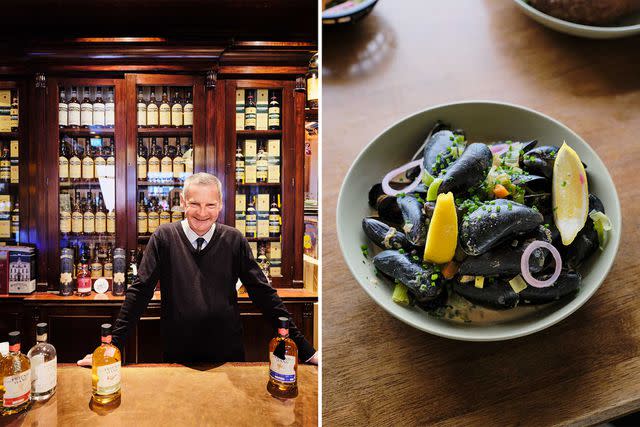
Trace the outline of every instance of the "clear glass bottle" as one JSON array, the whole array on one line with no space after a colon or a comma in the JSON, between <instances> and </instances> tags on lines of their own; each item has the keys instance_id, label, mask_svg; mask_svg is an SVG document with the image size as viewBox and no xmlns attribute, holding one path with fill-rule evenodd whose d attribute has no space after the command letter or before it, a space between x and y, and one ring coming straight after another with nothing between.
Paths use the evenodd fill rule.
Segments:
<instances>
[{"instance_id":1,"label":"clear glass bottle","mask_svg":"<svg viewBox=\"0 0 640 427\"><path fill-rule=\"evenodd\" d=\"M31 364L31 400L42 401L49 399L55 393L57 384L57 355L55 347L47 342L48 334L48 327L47 323L38 323L36 326L36 339L37 343L30 349L27 355Z\"/></svg>"},{"instance_id":2,"label":"clear glass bottle","mask_svg":"<svg viewBox=\"0 0 640 427\"><path fill-rule=\"evenodd\" d=\"M68 104L65 93L65 89L61 87L59 98L59 127L64 128L68 126Z\"/></svg>"},{"instance_id":3,"label":"clear glass bottle","mask_svg":"<svg viewBox=\"0 0 640 427\"><path fill-rule=\"evenodd\" d=\"M278 317L278 335L272 339L269 345L269 355L270 363L269 380L267 386L267 390L272 396L282 399L293 398L298 395L297 381L298 351L296 344L289 336L289 319L285 317Z\"/></svg>"},{"instance_id":4,"label":"clear glass bottle","mask_svg":"<svg viewBox=\"0 0 640 427\"><path fill-rule=\"evenodd\" d=\"M101 345L93 352L92 363L92 396L94 403L106 405L119 399L121 395L121 355L119 349L111 343L112 337L112 324L101 324Z\"/></svg>"},{"instance_id":5,"label":"clear glass bottle","mask_svg":"<svg viewBox=\"0 0 640 427\"><path fill-rule=\"evenodd\" d=\"M29 359L20 350L20 331L9 332L9 352L4 358L0 359L0 378L2 381L2 388L0 388L0 397L2 400L2 415L9 415L18 413L29 408L31 404L31 367Z\"/></svg>"}]
</instances>

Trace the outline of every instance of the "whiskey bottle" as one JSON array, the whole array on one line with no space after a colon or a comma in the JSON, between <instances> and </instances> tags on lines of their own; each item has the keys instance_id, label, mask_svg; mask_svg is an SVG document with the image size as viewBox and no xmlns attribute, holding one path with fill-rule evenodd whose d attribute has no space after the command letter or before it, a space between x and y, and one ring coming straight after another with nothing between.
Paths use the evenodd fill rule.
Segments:
<instances>
[{"instance_id":1,"label":"whiskey bottle","mask_svg":"<svg viewBox=\"0 0 640 427\"><path fill-rule=\"evenodd\" d=\"M98 245L99 244L95 243L93 252L94 252L92 261L90 265L91 275L91 279L95 279L99 278L103 276L103 265L99 258L99 252Z\"/></svg>"},{"instance_id":2,"label":"whiskey bottle","mask_svg":"<svg viewBox=\"0 0 640 427\"><path fill-rule=\"evenodd\" d=\"M183 127L183 106L180 100L178 91L176 91L173 98L173 103L171 107L171 123L172 127Z\"/></svg>"},{"instance_id":3,"label":"whiskey bottle","mask_svg":"<svg viewBox=\"0 0 640 427\"><path fill-rule=\"evenodd\" d=\"M240 144L238 144L235 157L236 181L237 184L245 184L245 167L244 156Z\"/></svg>"},{"instance_id":4,"label":"whiskey bottle","mask_svg":"<svg viewBox=\"0 0 640 427\"><path fill-rule=\"evenodd\" d=\"M86 180L93 180L95 177L95 168L92 150L89 139L87 139L85 145L84 156L82 160L82 178Z\"/></svg>"},{"instance_id":5,"label":"whiskey bottle","mask_svg":"<svg viewBox=\"0 0 640 427\"><path fill-rule=\"evenodd\" d=\"M166 85L163 89L162 97L159 108L159 125L162 127L171 127L171 107L169 103L167 92L167 88Z\"/></svg>"},{"instance_id":6,"label":"whiskey bottle","mask_svg":"<svg viewBox=\"0 0 640 427\"><path fill-rule=\"evenodd\" d=\"M18 98L14 92L12 99L10 110L10 127L12 132L17 132L19 124L19 109Z\"/></svg>"},{"instance_id":7,"label":"whiskey bottle","mask_svg":"<svg viewBox=\"0 0 640 427\"><path fill-rule=\"evenodd\" d=\"M271 205L269 213L269 237L279 237L281 232L280 227L280 219L281 221L280 210L276 202L275 198L274 198Z\"/></svg>"},{"instance_id":8,"label":"whiskey bottle","mask_svg":"<svg viewBox=\"0 0 640 427\"><path fill-rule=\"evenodd\" d=\"M266 253L266 243L261 245L259 241L258 243L258 255L256 259L256 261L267 278L268 276L269 278L269 262Z\"/></svg>"},{"instance_id":9,"label":"whiskey bottle","mask_svg":"<svg viewBox=\"0 0 640 427\"><path fill-rule=\"evenodd\" d=\"M80 125L83 127L88 128L93 125L93 105L89 97L90 95L89 88L85 86L84 91L84 97L80 106Z\"/></svg>"},{"instance_id":10,"label":"whiskey bottle","mask_svg":"<svg viewBox=\"0 0 640 427\"><path fill-rule=\"evenodd\" d=\"M269 345L269 355L270 363L269 380L267 386L268 392L274 397L282 399L295 398L298 394L297 382L298 350L296 344L289 336L289 319L285 317L278 317L278 335L272 339Z\"/></svg>"},{"instance_id":11,"label":"whiskey bottle","mask_svg":"<svg viewBox=\"0 0 640 427\"><path fill-rule=\"evenodd\" d=\"M107 148L105 144L105 147L99 146L94 150L94 171L95 175L94 178L98 180L102 173L104 177L104 168L106 165L105 149ZM106 140L101 140L104 141L106 144Z\"/></svg>"},{"instance_id":12,"label":"whiskey bottle","mask_svg":"<svg viewBox=\"0 0 640 427\"><path fill-rule=\"evenodd\" d=\"M93 126L104 127L105 125L105 106L104 101L102 95L102 88L97 86L96 91L96 97L93 104Z\"/></svg>"},{"instance_id":13,"label":"whiskey bottle","mask_svg":"<svg viewBox=\"0 0 640 427\"><path fill-rule=\"evenodd\" d=\"M71 232L71 213L70 206L60 203L60 233L65 235Z\"/></svg>"},{"instance_id":14,"label":"whiskey bottle","mask_svg":"<svg viewBox=\"0 0 640 427\"><path fill-rule=\"evenodd\" d=\"M128 287L133 285L134 281L137 276L137 262L136 251L132 249L129 256L129 264L127 270L126 279L126 283Z\"/></svg>"},{"instance_id":15,"label":"whiskey bottle","mask_svg":"<svg viewBox=\"0 0 640 427\"><path fill-rule=\"evenodd\" d=\"M0 377L2 381L2 415L9 415L18 413L29 408L31 404L31 366L28 358L20 352L20 331L9 332L9 352L5 357L0 359Z\"/></svg>"},{"instance_id":16,"label":"whiskey bottle","mask_svg":"<svg viewBox=\"0 0 640 427\"><path fill-rule=\"evenodd\" d=\"M154 136L151 141L150 154L148 161L148 174L149 178L157 178L160 171L160 158L162 154L162 149L157 144L156 138Z\"/></svg>"},{"instance_id":17,"label":"whiskey bottle","mask_svg":"<svg viewBox=\"0 0 640 427\"><path fill-rule=\"evenodd\" d=\"M69 177L72 181L76 182L81 180L82 174L82 163L78 152L79 148L77 141L72 140L72 154L69 160Z\"/></svg>"},{"instance_id":18,"label":"whiskey bottle","mask_svg":"<svg viewBox=\"0 0 640 427\"><path fill-rule=\"evenodd\" d=\"M80 127L80 113L81 107L77 97L77 87L72 87L71 93L71 97L68 103L68 127Z\"/></svg>"},{"instance_id":19,"label":"whiskey bottle","mask_svg":"<svg viewBox=\"0 0 640 427\"><path fill-rule=\"evenodd\" d=\"M249 198L249 203L247 207L246 214L246 238L255 238L257 233L257 215L255 207L255 199L252 195Z\"/></svg>"},{"instance_id":20,"label":"whiskey bottle","mask_svg":"<svg viewBox=\"0 0 640 427\"><path fill-rule=\"evenodd\" d=\"M182 220L183 218L183 210L180 203L180 196L178 192L175 192L173 198L172 206L171 211L171 222L178 222Z\"/></svg>"},{"instance_id":21,"label":"whiskey bottle","mask_svg":"<svg viewBox=\"0 0 640 427\"><path fill-rule=\"evenodd\" d=\"M107 229L107 211L103 197L102 191L98 196L98 200L97 207L95 215L95 233L101 235L106 233Z\"/></svg>"},{"instance_id":22,"label":"whiskey bottle","mask_svg":"<svg viewBox=\"0 0 640 427\"><path fill-rule=\"evenodd\" d=\"M268 128L271 130L275 130L280 129L280 106L277 99L275 92L272 92L271 100L270 101L268 111Z\"/></svg>"},{"instance_id":23,"label":"whiskey bottle","mask_svg":"<svg viewBox=\"0 0 640 427\"><path fill-rule=\"evenodd\" d=\"M74 202L72 207L71 222L71 233L78 235L83 234L83 224L84 218L81 206L81 202L80 198L79 191L76 191Z\"/></svg>"},{"instance_id":24,"label":"whiskey bottle","mask_svg":"<svg viewBox=\"0 0 640 427\"><path fill-rule=\"evenodd\" d=\"M148 233L153 234L157 229L159 225L159 209L156 198L151 198L150 203L148 209Z\"/></svg>"},{"instance_id":25,"label":"whiskey bottle","mask_svg":"<svg viewBox=\"0 0 640 427\"><path fill-rule=\"evenodd\" d=\"M73 283L74 261L74 250L71 248L64 248L61 250L60 263L60 294L63 296L69 296L73 294Z\"/></svg>"},{"instance_id":26,"label":"whiskey bottle","mask_svg":"<svg viewBox=\"0 0 640 427\"><path fill-rule=\"evenodd\" d=\"M138 94L137 107L137 123L138 127L147 127L147 105L144 99L143 94L143 89L139 88Z\"/></svg>"},{"instance_id":27,"label":"whiskey bottle","mask_svg":"<svg viewBox=\"0 0 640 427\"><path fill-rule=\"evenodd\" d=\"M91 196L90 191L87 195L87 201L86 199L85 209L83 213L83 230L84 234L95 234L95 210Z\"/></svg>"},{"instance_id":28,"label":"whiskey bottle","mask_svg":"<svg viewBox=\"0 0 640 427\"><path fill-rule=\"evenodd\" d=\"M148 153L147 148L144 143L142 137L138 137L138 147L137 164L137 168L138 180L145 180L147 177L147 161Z\"/></svg>"},{"instance_id":29,"label":"whiskey bottle","mask_svg":"<svg viewBox=\"0 0 640 427\"><path fill-rule=\"evenodd\" d=\"M120 398L121 393L120 388L121 376L120 372L121 364L121 355L119 349L111 343L112 337L112 328L111 324L101 324L101 345L93 352L92 363L92 396L94 403L105 405L110 403Z\"/></svg>"},{"instance_id":30,"label":"whiskey bottle","mask_svg":"<svg viewBox=\"0 0 640 427\"><path fill-rule=\"evenodd\" d=\"M103 149L103 154L106 158L106 166L107 166L109 170L111 170L115 171L115 164L114 141L112 140L107 140L111 143L107 145L105 142L105 146Z\"/></svg>"},{"instance_id":31,"label":"whiskey bottle","mask_svg":"<svg viewBox=\"0 0 640 427\"><path fill-rule=\"evenodd\" d=\"M59 178L62 182L68 180L69 176L69 154L67 148L68 147L65 141L61 141L60 147L59 164Z\"/></svg>"},{"instance_id":32,"label":"whiskey bottle","mask_svg":"<svg viewBox=\"0 0 640 427\"><path fill-rule=\"evenodd\" d=\"M187 92L187 96L183 108L183 127L193 127L193 120L194 106L192 102L191 96L191 92Z\"/></svg>"},{"instance_id":33,"label":"whiskey bottle","mask_svg":"<svg viewBox=\"0 0 640 427\"><path fill-rule=\"evenodd\" d=\"M114 267L113 260L113 251L112 244L109 242L107 247L106 254L103 265L103 277L108 278L113 278L113 271Z\"/></svg>"},{"instance_id":34,"label":"whiskey bottle","mask_svg":"<svg viewBox=\"0 0 640 427\"><path fill-rule=\"evenodd\" d=\"M108 92L107 99L105 103L105 126L109 127L113 127L115 124L115 108L114 91L113 87L110 87Z\"/></svg>"},{"instance_id":35,"label":"whiskey bottle","mask_svg":"<svg viewBox=\"0 0 640 427\"><path fill-rule=\"evenodd\" d=\"M247 91L248 95L247 100L245 107L245 130L255 130L256 128L257 111L256 106L254 99L253 92L251 91Z\"/></svg>"},{"instance_id":36,"label":"whiskey bottle","mask_svg":"<svg viewBox=\"0 0 640 427\"><path fill-rule=\"evenodd\" d=\"M161 167L160 171L162 174L163 179L166 179L168 177L173 178L173 159L170 154L169 143L168 138L164 136L163 140L162 153L161 163Z\"/></svg>"},{"instance_id":37,"label":"whiskey bottle","mask_svg":"<svg viewBox=\"0 0 640 427\"><path fill-rule=\"evenodd\" d=\"M193 151L192 138L188 136L187 141L187 150L183 149L184 155L183 153L184 168L185 176L189 176L193 174Z\"/></svg>"},{"instance_id":38,"label":"whiskey bottle","mask_svg":"<svg viewBox=\"0 0 640 427\"><path fill-rule=\"evenodd\" d=\"M91 275L89 271L89 267L86 261L86 249L80 261L80 264L77 268L76 280L77 282L77 291L79 296L87 296L91 295L92 284Z\"/></svg>"},{"instance_id":39,"label":"whiskey bottle","mask_svg":"<svg viewBox=\"0 0 640 427\"><path fill-rule=\"evenodd\" d=\"M148 232L148 216L143 193L140 193L139 198L138 209L137 213L138 233L140 235L146 235Z\"/></svg>"},{"instance_id":40,"label":"whiskey bottle","mask_svg":"<svg viewBox=\"0 0 640 427\"><path fill-rule=\"evenodd\" d=\"M260 141L256 161L256 181L260 183L266 183L268 176L268 165L267 156L264 145L264 141Z\"/></svg>"},{"instance_id":41,"label":"whiskey bottle","mask_svg":"<svg viewBox=\"0 0 640 427\"><path fill-rule=\"evenodd\" d=\"M185 167L182 149L180 142L180 138L176 138L176 154L173 160L173 179L179 179L183 176L185 171Z\"/></svg>"},{"instance_id":42,"label":"whiskey bottle","mask_svg":"<svg viewBox=\"0 0 640 427\"><path fill-rule=\"evenodd\" d=\"M16 241L19 246L20 242L20 220L19 203L20 202L16 201L13 208L11 216L11 223L10 227L11 234Z\"/></svg>"},{"instance_id":43,"label":"whiskey bottle","mask_svg":"<svg viewBox=\"0 0 640 427\"><path fill-rule=\"evenodd\" d=\"M159 225L166 224L171 222L171 213L169 209L168 204L165 197L163 197L160 206L161 209L159 215Z\"/></svg>"},{"instance_id":44,"label":"whiskey bottle","mask_svg":"<svg viewBox=\"0 0 640 427\"><path fill-rule=\"evenodd\" d=\"M156 100L154 89L152 88L151 90L149 103L147 105L147 126L152 127L157 127L159 122L159 108L158 104Z\"/></svg>"},{"instance_id":45,"label":"whiskey bottle","mask_svg":"<svg viewBox=\"0 0 640 427\"><path fill-rule=\"evenodd\" d=\"M122 248L117 248L114 250L113 261L113 280L112 291L113 295L118 296L124 295L126 289L125 278L126 263L125 254L125 250Z\"/></svg>"},{"instance_id":46,"label":"whiskey bottle","mask_svg":"<svg viewBox=\"0 0 640 427\"><path fill-rule=\"evenodd\" d=\"M6 144L2 144L2 149L0 152L0 182L9 183L11 176L11 162L9 154L9 148Z\"/></svg>"},{"instance_id":47,"label":"whiskey bottle","mask_svg":"<svg viewBox=\"0 0 640 427\"><path fill-rule=\"evenodd\" d=\"M111 209L107 214L106 223L107 234L111 235L115 234L116 226L116 216L115 209Z\"/></svg>"},{"instance_id":48,"label":"whiskey bottle","mask_svg":"<svg viewBox=\"0 0 640 427\"><path fill-rule=\"evenodd\" d=\"M59 127L64 128L68 126L68 108L69 106L66 97L64 88L60 89L59 102Z\"/></svg>"},{"instance_id":49,"label":"whiskey bottle","mask_svg":"<svg viewBox=\"0 0 640 427\"><path fill-rule=\"evenodd\" d=\"M38 323L36 326L36 343L29 351L27 355L31 365L31 399L37 401L44 401L49 399L55 393L57 384L57 352L53 345L47 342L48 334L48 327L47 323Z\"/></svg>"}]
</instances>

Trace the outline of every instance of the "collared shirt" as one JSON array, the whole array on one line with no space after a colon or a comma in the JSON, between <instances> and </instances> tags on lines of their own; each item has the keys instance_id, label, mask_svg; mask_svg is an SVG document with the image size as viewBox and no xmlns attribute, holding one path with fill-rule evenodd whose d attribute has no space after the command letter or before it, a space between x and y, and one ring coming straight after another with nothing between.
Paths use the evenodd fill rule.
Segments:
<instances>
[{"instance_id":1,"label":"collared shirt","mask_svg":"<svg viewBox=\"0 0 640 427\"><path fill-rule=\"evenodd\" d=\"M202 236L200 236L191 229L188 223L188 219L181 220L182 227L186 236L191 243L195 250L197 247L197 239L201 237L205 240L201 248L206 247L212 237L214 233L216 224L214 222L209 231Z\"/></svg>"}]
</instances>

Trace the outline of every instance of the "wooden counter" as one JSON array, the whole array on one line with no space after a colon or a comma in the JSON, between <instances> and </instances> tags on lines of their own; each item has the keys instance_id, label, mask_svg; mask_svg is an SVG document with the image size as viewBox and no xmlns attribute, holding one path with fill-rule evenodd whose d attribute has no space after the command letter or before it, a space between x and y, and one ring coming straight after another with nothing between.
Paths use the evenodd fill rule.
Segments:
<instances>
[{"instance_id":1,"label":"wooden counter","mask_svg":"<svg viewBox=\"0 0 640 427\"><path fill-rule=\"evenodd\" d=\"M273 398L266 390L268 378L268 364L256 363L229 363L210 367L188 367L180 365L143 365L124 367L122 371L122 396L119 405L106 409L91 406L91 369L59 364L58 371L58 387L55 395L47 402L34 404L28 412L3 419L10 426L67 426L72 425L113 426L149 426L180 425L191 426L208 425L212 426L279 425L297 425L312 426L317 425L318 401L318 377L317 366L299 365L298 370L299 397L284 401Z\"/></svg>"},{"instance_id":2,"label":"wooden counter","mask_svg":"<svg viewBox=\"0 0 640 427\"><path fill-rule=\"evenodd\" d=\"M640 136L640 38L600 41L575 38L546 29L521 13L512 1L498 0L429 2L415 0L406 2L380 1L366 19L341 31L323 32L323 309L323 422L328 425L507 425L596 424L640 409L640 261ZM393 318L371 300L355 281L343 260L335 234L335 212L339 189L347 170L363 147L384 129L409 114L435 105L467 99L488 99L524 105L554 117L573 129L593 147L610 171L622 205L623 229L619 252L607 279L588 303L561 323L528 337L493 343L466 343L441 338L416 330Z\"/></svg>"}]
</instances>

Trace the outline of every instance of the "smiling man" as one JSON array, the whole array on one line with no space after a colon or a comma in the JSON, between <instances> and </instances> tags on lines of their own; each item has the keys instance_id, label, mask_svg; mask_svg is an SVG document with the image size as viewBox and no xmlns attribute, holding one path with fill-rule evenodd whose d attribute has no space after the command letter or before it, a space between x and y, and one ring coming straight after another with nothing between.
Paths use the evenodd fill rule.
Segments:
<instances>
[{"instance_id":1,"label":"smiling man","mask_svg":"<svg viewBox=\"0 0 640 427\"><path fill-rule=\"evenodd\" d=\"M263 312L267 321L275 327L279 316L291 317L256 262L246 239L237 229L216 222L222 207L221 183L214 175L199 172L185 180L181 201L187 217L184 221L161 225L153 234L146 248L134 284L129 287L113 331L113 343L122 348L127 333L139 319L153 295L156 282L160 281L161 295L161 311L165 361L185 363L239 361L244 360L241 318L237 302L236 281L240 279L252 300ZM317 363L315 351L292 323L289 334L299 347L299 360ZM78 364L91 364L88 356Z\"/></svg>"}]
</instances>

